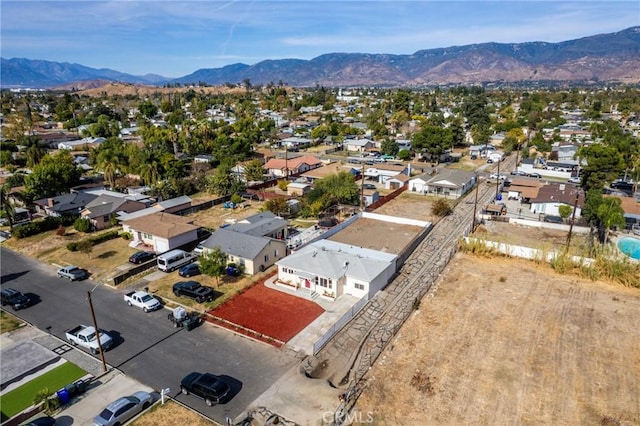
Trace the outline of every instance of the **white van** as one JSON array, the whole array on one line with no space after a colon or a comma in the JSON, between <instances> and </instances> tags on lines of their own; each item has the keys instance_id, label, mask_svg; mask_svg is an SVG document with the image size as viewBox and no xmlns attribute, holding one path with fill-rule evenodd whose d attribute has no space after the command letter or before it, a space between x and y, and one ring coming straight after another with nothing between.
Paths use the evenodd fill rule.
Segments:
<instances>
[{"instance_id":1,"label":"white van","mask_svg":"<svg viewBox=\"0 0 640 426\"><path fill-rule=\"evenodd\" d=\"M157 258L157 266L159 270L166 272L171 272L176 269L182 266L192 262L198 258L194 254L183 251L184 250L175 249L160 255Z\"/></svg>"}]
</instances>

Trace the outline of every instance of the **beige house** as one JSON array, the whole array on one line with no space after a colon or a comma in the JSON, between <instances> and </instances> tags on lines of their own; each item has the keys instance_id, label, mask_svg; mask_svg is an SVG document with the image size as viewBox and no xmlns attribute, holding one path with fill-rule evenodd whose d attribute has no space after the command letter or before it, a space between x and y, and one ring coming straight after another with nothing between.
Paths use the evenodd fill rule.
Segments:
<instances>
[{"instance_id":1,"label":"beige house","mask_svg":"<svg viewBox=\"0 0 640 426\"><path fill-rule=\"evenodd\" d=\"M132 236L132 241L129 245L133 247L143 244L151 247L157 253L162 253L196 240L198 236L198 227L193 224L193 219L162 212L159 212L128 220L122 223L124 232L129 232Z\"/></svg>"}]
</instances>

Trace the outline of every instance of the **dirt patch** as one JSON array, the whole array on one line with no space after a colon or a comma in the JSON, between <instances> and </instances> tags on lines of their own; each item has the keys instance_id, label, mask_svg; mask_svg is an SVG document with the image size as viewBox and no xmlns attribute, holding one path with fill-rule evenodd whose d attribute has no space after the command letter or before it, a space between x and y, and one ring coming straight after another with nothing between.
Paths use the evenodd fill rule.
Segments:
<instances>
[{"instance_id":1,"label":"dirt patch","mask_svg":"<svg viewBox=\"0 0 640 426\"><path fill-rule=\"evenodd\" d=\"M419 220L435 223L440 219L431 213L432 206L436 198L427 195L417 194L405 191L393 200L376 209L374 213Z\"/></svg>"},{"instance_id":2,"label":"dirt patch","mask_svg":"<svg viewBox=\"0 0 640 426\"><path fill-rule=\"evenodd\" d=\"M208 313L264 335L272 337L283 342L288 341L324 312L320 306L310 301L275 290L268 288L262 283L258 283L222 306Z\"/></svg>"},{"instance_id":3,"label":"dirt patch","mask_svg":"<svg viewBox=\"0 0 640 426\"><path fill-rule=\"evenodd\" d=\"M359 218L347 227L327 239L329 240L394 254L398 254L422 231L422 227L401 224L365 218Z\"/></svg>"},{"instance_id":4,"label":"dirt patch","mask_svg":"<svg viewBox=\"0 0 640 426\"><path fill-rule=\"evenodd\" d=\"M640 424L640 327L640 291L558 274L546 266L519 259L483 258L459 253L449 266L435 297L425 297L416 313L412 315L370 371L368 385L357 406L360 412L371 412L379 424L606 424Z\"/></svg>"},{"instance_id":5,"label":"dirt patch","mask_svg":"<svg viewBox=\"0 0 640 426\"><path fill-rule=\"evenodd\" d=\"M156 404L147 412L132 422L130 426L170 426L179 425L202 426L210 426L217 423L211 421L173 401L167 401L164 405Z\"/></svg>"}]
</instances>

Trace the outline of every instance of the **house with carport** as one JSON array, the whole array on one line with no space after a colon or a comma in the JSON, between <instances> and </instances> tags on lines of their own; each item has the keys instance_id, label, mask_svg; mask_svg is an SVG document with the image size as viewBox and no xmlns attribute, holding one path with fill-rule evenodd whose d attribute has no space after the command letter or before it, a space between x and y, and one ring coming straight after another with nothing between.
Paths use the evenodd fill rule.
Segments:
<instances>
[{"instance_id":1,"label":"house with carport","mask_svg":"<svg viewBox=\"0 0 640 426\"><path fill-rule=\"evenodd\" d=\"M132 240L129 247L138 247L142 245L158 253L162 253L179 247L183 245L197 240L199 227L193 224L193 219L164 212L158 212L127 220L122 223L123 231L131 234Z\"/></svg>"},{"instance_id":2,"label":"house with carport","mask_svg":"<svg viewBox=\"0 0 640 426\"><path fill-rule=\"evenodd\" d=\"M202 243L204 254L218 248L227 255L227 262L243 266L246 274L253 274L264 271L286 255L286 241L262 236L258 236L240 232L229 227L217 230Z\"/></svg>"},{"instance_id":3,"label":"house with carport","mask_svg":"<svg viewBox=\"0 0 640 426\"><path fill-rule=\"evenodd\" d=\"M315 294L328 300L334 300L344 294L348 294L360 298L366 296L371 297L384 288L394 275L396 268L397 255L351 245L329 240L319 240L305 246L288 256L276 262L278 273L274 284L283 286L307 293L312 300Z\"/></svg>"}]
</instances>

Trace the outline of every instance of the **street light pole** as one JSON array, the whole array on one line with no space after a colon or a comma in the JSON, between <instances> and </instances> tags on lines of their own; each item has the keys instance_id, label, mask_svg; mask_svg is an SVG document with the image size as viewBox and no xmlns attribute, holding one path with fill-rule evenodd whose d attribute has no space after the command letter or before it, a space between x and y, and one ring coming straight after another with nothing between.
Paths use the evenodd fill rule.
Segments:
<instances>
[{"instance_id":1,"label":"street light pole","mask_svg":"<svg viewBox=\"0 0 640 426\"><path fill-rule=\"evenodd\" d=\"M105 360L104 353L101 343L100 335L100 331L98 327L94 309L92 302L91 295L92 291L88 291L88 300L91 314L93 322L100 355L103 369L105 373L108 371Z\"/></svg>"}]
</instances>

